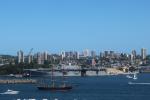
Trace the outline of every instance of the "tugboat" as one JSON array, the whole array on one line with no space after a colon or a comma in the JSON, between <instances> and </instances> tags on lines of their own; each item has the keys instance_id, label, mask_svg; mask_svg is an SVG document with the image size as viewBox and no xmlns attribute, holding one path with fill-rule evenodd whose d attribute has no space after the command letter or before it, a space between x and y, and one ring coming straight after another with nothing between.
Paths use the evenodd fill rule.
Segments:
<instances>
[{"instance_id":1,"label":"tugboat","mask_svg":"<svg viewBox=\"0 0 150 100\"><path fill-rule=\"evenodd\" d=\"M42 84L37 87L39 90L43 90L56 91L68 91L72 89L72 86L70 85L66 85L66 82L64 80L64 73L63 75L63 79L62 77L63 81L62 83L64 84L58 86L58 84L57 86L54 79L54 75L53 71L54 73L53 67L52 65L51 81L52 83L53 84L49 85L44 84L46 85ZM63 72L62 71L62 73L63 73Z\"/></svg>"}]
</instances>

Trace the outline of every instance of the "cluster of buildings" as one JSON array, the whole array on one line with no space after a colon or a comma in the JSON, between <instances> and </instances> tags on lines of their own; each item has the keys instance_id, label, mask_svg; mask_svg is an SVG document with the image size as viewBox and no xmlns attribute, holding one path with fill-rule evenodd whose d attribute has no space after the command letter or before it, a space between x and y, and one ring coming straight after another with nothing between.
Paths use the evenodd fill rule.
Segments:
<instances>
[{"instance_id":1,"label":"cluster of buildings","mask_svg":"<svg viewBox=\"0 0 150 100\"><path fill-rule=\"evenodd\" d=\"M29 63L30 64L32 62L36 62L38 64L44 64L44 62L48 60L48 53L46 52L42 52L44 53L39 52L33 55L29 54L30 55L25 56L23 51L21 50L17 52L17 62L20 63Z\"/></svg>"},{"instance_id":2,"label":"cluster of buildings","mask_svg":"<svg viewBox=\"0 0 150 100\"><path fill-rule=\"evenodd\" d=\"M62 61L67 60L77 60L81 58L95 57L98 56L95 51L90 51L87 49L85 50L81 53L76 51L63 51L59 54L50 54L46 51L42 53L40 52L36 53L33 55L30 54L25 56L23 51L21 50L17 52L17 59L18 63L30 63L34 61L38 63L39 64L44 64L45 61L48 61L54 59L58 59Z\"/></svg>"},{"instance_id":3,"label":"cluster of buildings","mask_svg":"<svg viewBox=\"0 0 150 100\"><path fill-rule=\"evenodd\" d=\"M124 53L116 53L113 51L105 51L104 53L100 53L100 61L102 66L117 67L115 66L119 67L117 66L122 67L129 67L134 66L134 67L149 65L149 61L147 53L147 51L144 47L143 49L142 47L141 52L139 55L136 51L137 50L132 50L130 54Z\"/></svg>"},{"instance_id":4,"label":"cluster of buildings","mask_svg":"<svg viewBox=\"0 0 150 100\"><path fill-rule=\"evenodd\" d=\"M130 54L124 53L118 53L114 51L106 51L98 53L95 51L91 51L87 49L86 48L83 52L71 51L63 51L59 54L50 54L46 51L44 52L40 52L33 54L31 53L32 51L27 55L26 56L22 50L21 50L17 52L17 56L8 56L6 57L0 56L0 64L9 64L11 62L12 64L27 63L27 64L34 63L41 65L44 64L51 64L57 61L58 64L63 63L63 64L67 64L71 63L77 65L94 66L112 67L117 66L136 66L143 65L148 63L147 58L148 57L147 53L147 49L143 48L141 50L141 54L139 54L135 51L137 50L132 50ZM6 62L7 60L7 63Z\"/></svg>"}]
</instances>

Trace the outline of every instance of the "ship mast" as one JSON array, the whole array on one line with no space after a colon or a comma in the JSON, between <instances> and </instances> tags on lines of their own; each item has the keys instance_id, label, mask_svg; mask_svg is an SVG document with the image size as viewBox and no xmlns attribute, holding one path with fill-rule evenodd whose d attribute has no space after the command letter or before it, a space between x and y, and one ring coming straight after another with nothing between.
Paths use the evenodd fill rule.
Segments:
<instances>
[{"instance_id":1,"label":"ship mast","mask_svg":"<svg viewBox=\"0 0 150 100\"><path fill-rule=\"evenodd\" d=\"M65 82L65 78L64 73L65 75L64 65L62 69L62 75L63 73L62 77L63 87L67 86L66 85Z\"/></svg>"},{"instance_id":2,"label":"ship mast","mask_svg":"<svg viewBox=\"0 0 150 100\"><path fill-rule=\"evenodd\" d=\"M54 72L53 74L54 70L53 66L52 64L52 68L51 71L52 69L51 75L52 87L55 87L54 76Z\"/></svg>"}]
</instances>

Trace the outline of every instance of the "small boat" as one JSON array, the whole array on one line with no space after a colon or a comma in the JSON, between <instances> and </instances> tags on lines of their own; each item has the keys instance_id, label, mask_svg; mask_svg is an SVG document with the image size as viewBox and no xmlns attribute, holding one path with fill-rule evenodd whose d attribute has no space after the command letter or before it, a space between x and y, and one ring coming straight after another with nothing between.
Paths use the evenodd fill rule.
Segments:
<instances>
[{"instance_id":1,"label":"small boat","mask_svg":"<svg viewBox=\"0 0 150 100\"><path fill-rule=\"evenodd\" d=\"M138 78L136 73L132 76L128 75L126 76L127 78L137 80Z\"/></svg>"},{"instance_id":2,"label":"small boat","mask_svg":"<svg viewBox=\"0 0 150 100\"><path fill-rule=\"evenodd\" d=\"M129 75L125 76L130 79L134 78L133 77Z\"/></svg>"},{"instance_id":3,"label":"small boat","mask_svg":"<svg viewBox=\"0 0 150 100\"><path fill-rule=\"evenodd\" d=\"M62 83L64 84L60 85L56 85L54 78L53 72L53 68L52 66L52 71L51 78L52 84L50 85L45 85L43 84L36 87L40 90L44 90L57 91L67 91L72 89L73 87L70 85L66 85L66 82L64 80L64 75L63 73L63 78L61 79L63 79Z\"/></svg>"},{"instance_id":4,"label":"small boat","mask_svg":"<svg viewBox=\"0 0 150 100\"><path fill-rule=\"evenodd\" d=\"M1 94L11 94L12 95L20 93L18 92L20 91L15 91L8 89L6 92L2 93L0 93Z\"/></svg>"},{"instance_id":5,"label":"small boat","mask_svg":"<svg viewBox=\"0 0 150 100\"><path fill-rule=\"evenodd\" d=\"M137 74L134 74L133 79L135 80L139 79L137 77Z\"/></svg>"}]
</instances>

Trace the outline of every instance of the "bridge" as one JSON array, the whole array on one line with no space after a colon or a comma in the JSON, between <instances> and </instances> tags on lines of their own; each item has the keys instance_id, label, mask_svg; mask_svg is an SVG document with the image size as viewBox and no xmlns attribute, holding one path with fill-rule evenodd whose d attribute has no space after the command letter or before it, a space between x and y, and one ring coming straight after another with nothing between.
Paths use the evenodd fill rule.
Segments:
<instances>
[{"instance_id":1,"label":"bridge","mask_svg":"<svg viewBox=\"0 0 150 100\"><path fill-rule=\"evenodd\" d=\"M41 68L37 69L24 69L24 72L29 72L27 73L36 72L44 72L42 73L47 72L53 72L51 71L55 72L59 72L64 74L70 72L79 72L81 76L86 76L87 74L87 72L95 72L97 74L102 71L105 71L106 73L106 68L87 68L73 69L58 69L44 68Z\"/></svg>"}]
</instances>

